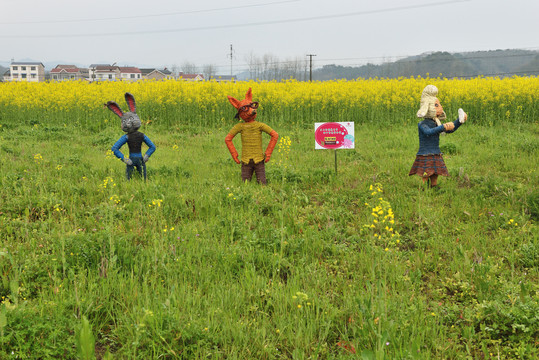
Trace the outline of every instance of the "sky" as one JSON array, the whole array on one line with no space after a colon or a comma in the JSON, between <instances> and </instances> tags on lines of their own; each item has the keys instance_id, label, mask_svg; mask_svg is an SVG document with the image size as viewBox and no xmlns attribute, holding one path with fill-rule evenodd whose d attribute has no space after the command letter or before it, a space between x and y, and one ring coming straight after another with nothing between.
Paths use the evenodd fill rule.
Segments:
<instances>
[{"instance_id":1,"label":"sky","mask_svg":"<svg viewBox=\"0 0 539 360\"><path fill-rule=\"evenodd\" d=\"M47 63L75 64L82 66L99 63L146 67L180 67L188 63L202 67L210 64L217 68L217 73L228 74L245 70L250 57L260 57L267 53L283 61L295 58L305 59L312 53L314 67L330 64L353 66L396 60L400 58L434 51L465 52L480 50L513 49L539 50L539 0L379 0L375 1L357 0L203 0L194 1L176 0L46 0L2 0L0 23L0 62L31 60Z\"/></svg>"}]
</instances>

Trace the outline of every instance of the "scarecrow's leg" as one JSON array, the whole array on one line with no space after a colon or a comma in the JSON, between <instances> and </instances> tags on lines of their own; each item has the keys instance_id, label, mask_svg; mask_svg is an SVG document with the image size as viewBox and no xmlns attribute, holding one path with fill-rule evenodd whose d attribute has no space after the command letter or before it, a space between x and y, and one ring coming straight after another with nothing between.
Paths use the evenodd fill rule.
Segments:
<instances>
[{"instance_id":1,"label":"scarecrow's leg","mask_svg":"<svg viewBox=\"0 0 539 360\"><path fill-rule=\"evenodd\" d=\"M265 170L265 165L264 161L261 161L261 162L255 165L254 168L256 176L258 182L263 184L265 185L267 184Z\"/></svg>"},{"instance_id":2,"label":"scarecrow's leg","mask_svg":"<svg viewBox=\"0 0 539 360\"><path fill-rule=\"evenodd\" d=\"M130 180L131 179L131 175L133 171L134 167L134 165L126 165L126 174L127 180Z\"/></svg>"},{"instance_id":3,"label":"scarecrow's leg","mask_svg":"<svg viewBox=\"0 0 539 360\"><path fill-rule=\"evenodd\" d=\"M253 162L252 158L248 164L246 164L242 162L241 169L242 180L245 182L246 181L250 181L252 177L254 170L255 170L254 161Z\"/></svg>"}]
</instances>

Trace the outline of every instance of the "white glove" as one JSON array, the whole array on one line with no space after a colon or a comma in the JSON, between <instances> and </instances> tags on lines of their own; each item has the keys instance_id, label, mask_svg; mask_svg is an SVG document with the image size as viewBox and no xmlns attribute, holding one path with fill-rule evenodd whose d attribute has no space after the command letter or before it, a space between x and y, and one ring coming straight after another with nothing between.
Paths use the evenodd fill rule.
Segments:
<instances>
[{"instance_id":1,"label":"white glove","mask_svg":"<svg viewBox=\"0 0 539 360\"><path fill-rule=\"evenodd\" d=\"M123 162L127 164L128 165L133 165L133 163L131 159L124 157L123 160Z\"/></svg>"},{"instance_id":2,"label":"white glove","mask_svg":"<svg viewBox=\"0 0 539 360\"><path fill-rule=\"evenodd\" d=\"M146 153L143 158L143 162L146 163L149 159L149 157Z\"/></svg>"},{"instance_id":3,"label":"white glove","mask_svg":"<svg viewBox=\"0 0 539 360\"><path fill-rule=\"evenodd\" d=\"M459 108L458 111L458 118L460 123L462 124L466 121L467 117L466 113L464 112L462 108Z\"/></svg>"}]
</instances>

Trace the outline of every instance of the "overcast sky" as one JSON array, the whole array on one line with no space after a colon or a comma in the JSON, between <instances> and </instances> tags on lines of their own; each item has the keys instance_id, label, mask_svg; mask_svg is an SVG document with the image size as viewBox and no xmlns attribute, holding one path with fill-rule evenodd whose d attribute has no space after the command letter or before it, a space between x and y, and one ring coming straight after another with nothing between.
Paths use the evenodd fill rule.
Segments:
<instances>
[{"instance_id":1,"label":"overcast sky","mask_svg":"<svg viewBox=\"0 0 539 360\"><path fill-rule=\"evenodd\" d=\"M196 1L174 0L25 0L2 0L0 11L0 61L31 59L45 63L53 62L74 63L87 66L93 63L160 67L184 64L190 62L200 66L211 64L218 67L218 73L230 73L230 48L232 44L234 72L245 69L249 55L261 56L268 53L282 60L314 54L314 66L332 63L343 65L360 65L370 62L375 63L433 51L465 52L478 50L521 49L539 50L539 0L380 0L376 1L356 0L200 0Z\"/></svg>"}]
</instances>

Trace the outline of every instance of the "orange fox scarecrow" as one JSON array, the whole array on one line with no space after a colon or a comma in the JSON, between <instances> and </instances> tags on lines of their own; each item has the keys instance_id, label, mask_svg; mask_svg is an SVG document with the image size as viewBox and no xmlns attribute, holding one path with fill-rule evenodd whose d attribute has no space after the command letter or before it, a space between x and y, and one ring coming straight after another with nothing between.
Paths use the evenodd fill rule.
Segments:
<instances>
[{"instance_id":1,"label":"orange fox scarecrow","mask_svg":"<svg viewBox=\"0 0 539 360\"><path fill-rule=\"evenodd\" d=\"M238 111L235 118L240 118L245 121L237 124L233 127L225 138L225 142L235 162L242 165L241 170L242 181L251 180L253 173L254 172L259 183L266 184L265 163L269 161L278 139L278 133L266 124L255 121L257 114L258 102L253 102L251 88L248 88L245 99L240 101L228 95L228 100ZM241 162L238 158L238 153L235 148L232 139L241 132L242 150ZM262 149L262 132L269 134L271 138L265 152Z\"/></svg>"}]
</instances>

